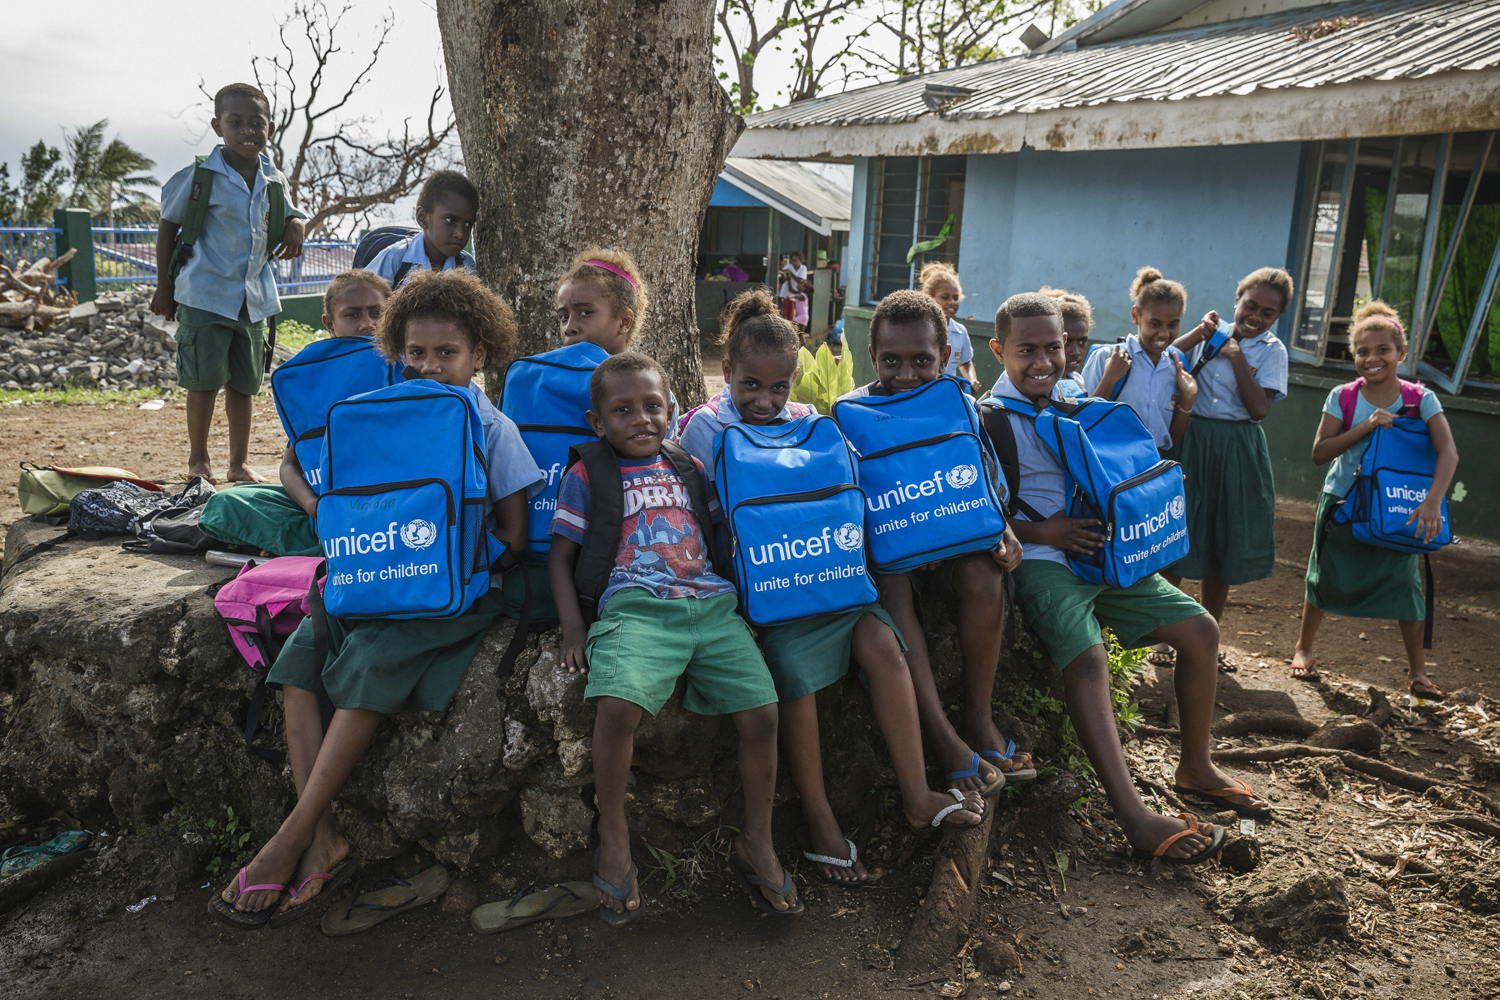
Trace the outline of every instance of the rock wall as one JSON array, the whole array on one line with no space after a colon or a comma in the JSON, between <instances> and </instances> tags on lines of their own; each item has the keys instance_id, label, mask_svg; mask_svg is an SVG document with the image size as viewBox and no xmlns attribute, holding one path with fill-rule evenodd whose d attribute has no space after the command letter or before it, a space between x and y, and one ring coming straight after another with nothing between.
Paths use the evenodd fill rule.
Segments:
<instances>
[{"instance_id":1,"label":"rock wall","mask_svg":"<svg viewBox=\"0 0 1500 1000\"><path fill-rule=\"evenodd\" d=\"M149 313L148 307L153 288L144 286L102 296L95 301L74 306L70 316L47 331L0 330L0 389L61 388L67 386L110 389L171 387L175 381L173 324Z\"/></svg>"}]
</instances>

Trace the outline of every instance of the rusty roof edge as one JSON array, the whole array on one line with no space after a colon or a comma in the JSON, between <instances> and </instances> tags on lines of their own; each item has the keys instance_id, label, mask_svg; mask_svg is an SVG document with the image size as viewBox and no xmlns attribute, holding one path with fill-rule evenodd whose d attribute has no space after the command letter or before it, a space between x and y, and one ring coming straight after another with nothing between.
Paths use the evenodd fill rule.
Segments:
<instances>
[{"instance_id":1,"label":"rusty roof edge","mask_svg":"<svg viewBox=\"0 0 1500 1000\"><path fill-rule=\"evenodd\" d=\"M1414 79L1364 80L1322 86L1313 91L1291 88L1160 101L1120 103L1032 112L1014 112L987 119L958 119L929 114L908 121L886 124L769 126L747 127L736 146L736 156L784 159L817 159L843 161L870 156L997 154L1028 148L1058 151L1160 148L1336 139L1500 128L1500 103L1492 100L1500 85L1500 67L1480 70L1455 70Z\"/></svg>"}]
</instances>

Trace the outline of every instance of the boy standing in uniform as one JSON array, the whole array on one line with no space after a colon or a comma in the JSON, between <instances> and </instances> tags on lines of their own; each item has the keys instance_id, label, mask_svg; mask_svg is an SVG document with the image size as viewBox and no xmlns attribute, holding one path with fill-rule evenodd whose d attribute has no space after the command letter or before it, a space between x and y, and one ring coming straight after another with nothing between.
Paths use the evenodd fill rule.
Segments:
<instances>
[{"instance_id":1,"label":"boy standing in uniform","mask_svg":"<svg viewBox=\"0 0 1500 1000\"><path fill-rule=\"evenodd\" d=\"M214 480L207 442L219 390L224 388L229 437L228 481L257 481L247 464L253 396L258 393L266 366L266 320L281 311L270 260L300 256L305 232L302 213L284 201L287 182L265 151L273 125L267 95L249 84L236 83L216 92L211 127L223 142L200 164L213 178L211 185L202 184L198 166L184 167L164 184L157 247L158 284L150 306L153 313L178 320L177 345L178 384L188 391L189 474ZM180 233L200 201L207 202L201 213L201 231L194 234L184 262L173 272L173 259ZM280 233L269 232L275 199L285 203L285 225Z\"/></svg>"}]
</instances>

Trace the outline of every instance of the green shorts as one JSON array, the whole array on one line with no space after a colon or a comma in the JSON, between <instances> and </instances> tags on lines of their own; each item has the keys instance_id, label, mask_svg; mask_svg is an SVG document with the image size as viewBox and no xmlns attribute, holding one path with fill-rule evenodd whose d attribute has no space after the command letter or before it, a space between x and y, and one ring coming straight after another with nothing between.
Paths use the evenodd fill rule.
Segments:
<instances>
[{"instance_id":1,"label":"green shorts","mask_svg":"<svg viewBox=\"0 0 1500 1000\"><path fill-rule=\"evenodd\" d=\"M1017 599L1028 625L1038 636L1058 670L1064 668L1093 646L1103 643L1101 625L1110 628L1124 648L1141 648L1158 628L1207 613L1202 606L1155 573L1125 589L1087 583L1077 577L1065 565L1047 560L1023 560L1014 575Z\"/></svg>"},{"instance_id":2,"label":"green shorts","mask_svg":"<svg viewBox=\"0 0 1500 1000\"><path fill-rule=\"evenodd\" d=\"M602 617L589 628L586 650L589 667L585 698L614 697L636 704L654 716L671 696L679 678L687 677L683 703L686 710L703 715L731 714L775 703L778 699L772 679L747 624L737 613L737 595L727 594L712 598L661 599L639 588L627 588L608 598Z\"/></svg>"},{"instance_id":3,"label":"green shorts","mask_svg":"<svg viewBox=\"0 0 1500 1000\"><path fill-rule=\"evenodd\" d=\"M873 616L891 629L904 652L906 647L902 634L887 611L877 603L846 612L820 615L763 629L760 634L761 647L780 700L793 701L822 690L850 674L853 634L860 621L867 615Z\"/></svg>"},{"instance_id":4,"label":"green shorts","mask_svg":"<svg viewBox=\"0 0 1500 1000\"><path fill-rule=\"evenodd\" d=\"M187 305L179 305L177 313L178 329L176 333L178 384L185 389L197 391L215 391L227 387L245 395L255 395L259 391L264 373L266 321L250 322L245 306L236 320Z\"/></svg>"}]
</instances>

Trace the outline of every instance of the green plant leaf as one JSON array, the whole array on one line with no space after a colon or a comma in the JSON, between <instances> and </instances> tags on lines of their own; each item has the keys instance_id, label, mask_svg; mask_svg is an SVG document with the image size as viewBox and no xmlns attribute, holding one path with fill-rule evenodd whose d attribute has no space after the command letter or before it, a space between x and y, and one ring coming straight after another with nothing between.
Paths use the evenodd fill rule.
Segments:
<instances>
[{"instance_id":1,"label":"green plant leaf","mask_svg":"<svg viewBox=\"0 0 1500 1000\"><path fill-rule=\"evenodd\" d=\"M935 237L915 243L907 250L906 261L909 265L917 255L936 249L946 242L950 234L956 218L954 214L950 213L945 220L939 232Z\"/></svg>"}]
</instances>

